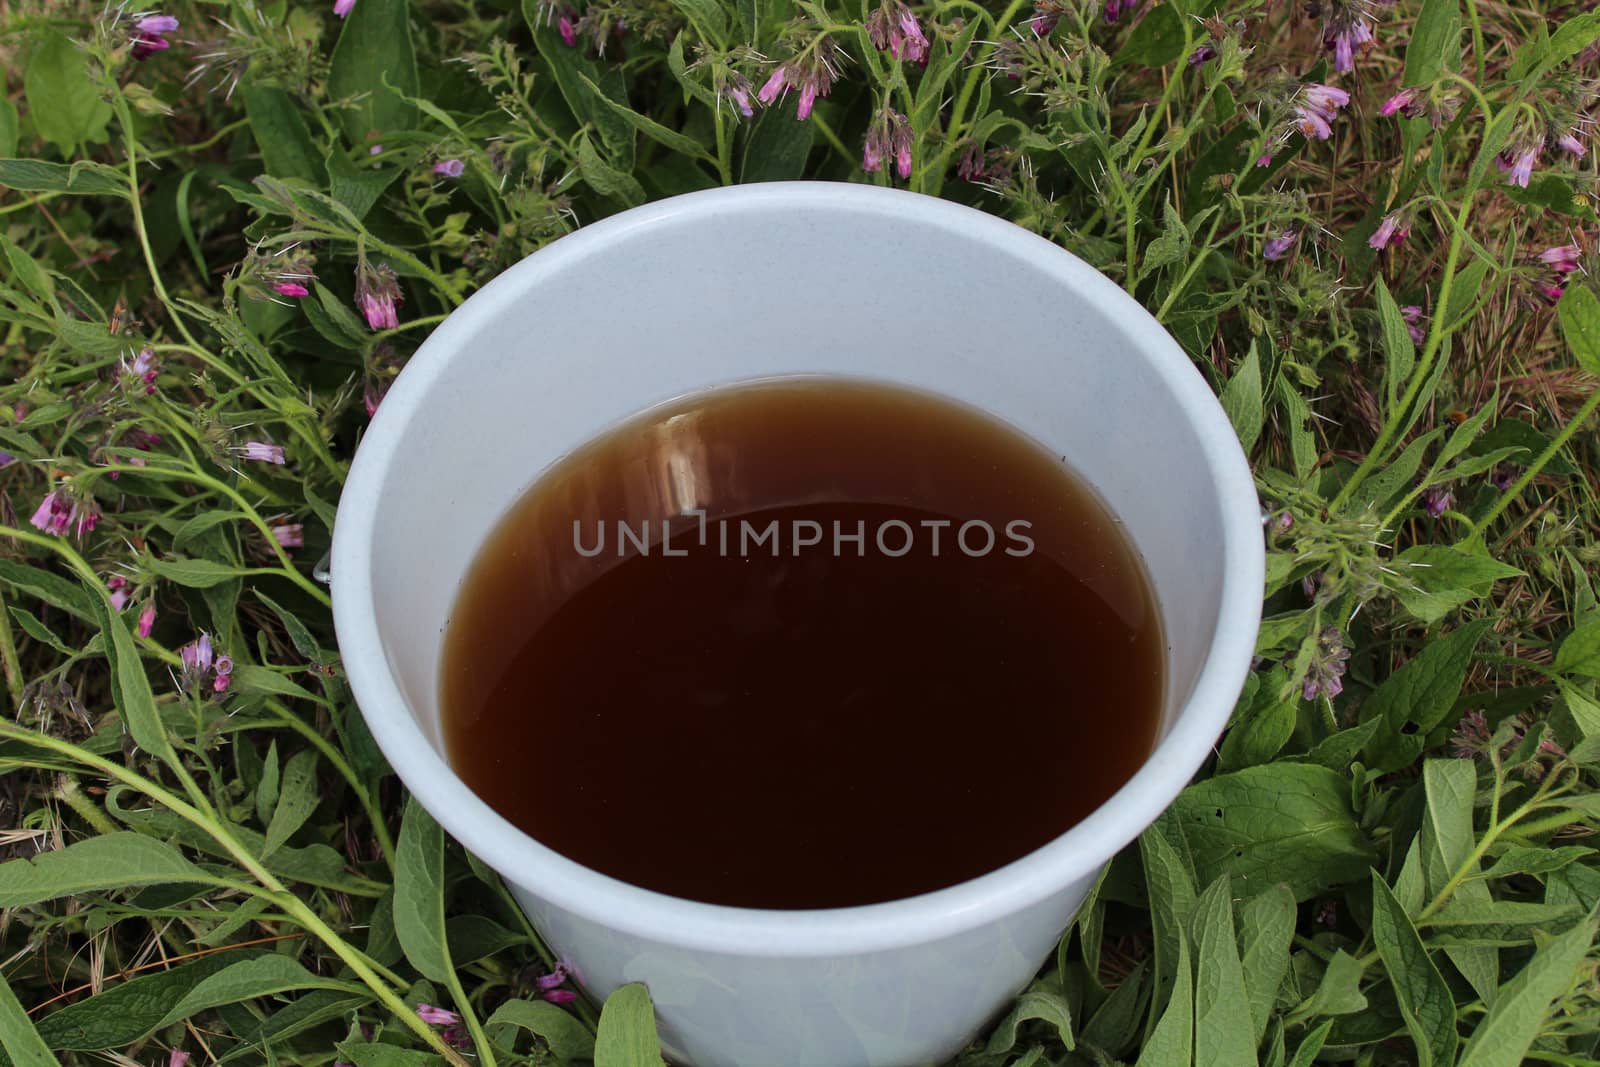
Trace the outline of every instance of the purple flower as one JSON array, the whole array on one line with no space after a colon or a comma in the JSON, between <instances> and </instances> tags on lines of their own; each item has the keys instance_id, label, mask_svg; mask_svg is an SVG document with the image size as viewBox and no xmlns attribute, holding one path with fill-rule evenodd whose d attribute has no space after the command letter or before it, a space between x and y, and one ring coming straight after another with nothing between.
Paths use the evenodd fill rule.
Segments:
<instances>
[{"instance_id":1,"label":"purple flower","mask_svg":"<svg viewBox=\"0 0 1600 1067\"><path fill-rule=\"evenodd\" d=\"M1493 736L1483 712L1474 710L1465 713L1460 720L1452 736L1452 752L1458 758L1471 759L1486 751Z\"/></svg>"},{"instance_id":2,"label":"purple flower","mask_svg":"<svg viewBox=\"0 0 1600 1067\"><path fill-rule=\"evenodd\" d=\"M244 445L233 450L240 457L247 460L283 465L286 461L284 447L260 441L247 441Z\"/></svg>"},{"instance_id":3,"label":"purple flower","mask_svg":"<svg viewBox=\"0 0 1600 1067\"><path fill-rule=\"evenodd\" d=\"M551 1003L562 1005L574 1002L577 998L577 994L570 990L554 990L541 994L541 998Z\"/></svg>"},{"instance_id":4,"label":"purple flower","mask_svg":"<svg viewBox=\"0 0 1600 1067\"><path fill-rule=\"evenodd\" d=\"M1497 168L1507 175L1509 183L1524 188L1528 187L1533 170L1538 160L1539 150L1537 146L1523 148L1514 154L1504 153L1498 156L1495 161Z\"/></svg>"},{"instance_id":5,"label":"purple flower","mask_svg":"<svg viewBox=\"0 0 1600 1067\"><path fill-rule=\"evenodd\" d=\"M270 532L277 543L284 548L294 548L303 546L303 525L298 523L286 523L269 526Z\"/></svg>"},{"instance_id":6,"label":"purple flower","mask_svg":"<svg viewBox=\"0 0 1600 1067\"><path fill-rule=\"evenodd\" d=\"M821 93L821 85L815 74L807 76L801 85L799 98L797 106L797 119L802 120L809 118L814 106L815 101Z\"/></svg>"},{"instance_id":7,"label":"purple flower","mask_svg":"<svg viewBox=\"0 0 1600 1067\"><path fill-rule=\"evenodd\" d=\"M1588 152L1583 142L1576 137L1574 133L1570 132L1556 139L1556 146L1578 159L1582 159Z\"/></svg>"},{"instance_id":8,"label":"purple flower","mask_svg":"<svg viewBox=\"0 0 1600 1067\"><path fill-rule=\"evenodd\" d=\"M153 394L156 390L155 385L159 372L158 363L154 351L149 348L143 348L130 360L125 356L121 357L119 364L120 373L124 382L130 386L141 389L146 395Z\"/></svg>"},{"instance_id":9,"label":"purple flower","mask_svg":"<svg viewBox=\"0 0 1600 1067\"><path fill-rule=\"evenodd\" d=\"M1567 245L1550 247L1539 254L1538 259L1559 275L1563 276L1579 270L1579 261L1582 251L1578 245Z\"/></svg>"},{"instance_id":10,"label":"purple flower","mask_svg":"<svg viewBox=\"0 0 1600 1067\"><path fill-rule=\"evenodd\" d=\"M555 989L566 983L568 976L568 971L564 964L558 963L552 972L535 979L535 987L544 993Z\"/></svg>"},{"instance_id":11,"label":"purple flower","mask_svg":"<svg viewBox=\"0 0 1600 1067\"><path fill-rule=\"evenodd\" d=\"M895 58L917 63L926 59L929 43L919 22L909 8L900 0L885 0L868 16L865 25L869 38L878 50L888 52Z\"/></svg>"},{"instance_id":12,"label":"purple flower","mask_svg":"<svg viewBox=\"0 0 1600 1067\"><path fill-rule=\"evenodd\" d=\"M910 177L913 167L913 135L908 121L905 116L887 106L881 111L868 130L863 149L863 170L870 172L878 172L886 158L894 158L897 176L904 180Z\"/></svg>"},{"instance_id":13,"label":"purple flower","mask_svg":"<svg viewBox=\"0 0 1600 1067\"><path fill-rule=\"evenodd\" d=\"M1508 491L1515 482L1518 469L1514 464L1504 463L1496 466L1490 477L1491 484L1500 492Z\"/></svg>"},{"instance_id":14,"label":"purple flower","mask_svg":"<svg viewBox=\"0 0 1600 1067\"><path fill-rule=\"evenodd\" d=\"M568 47L575 47L577 42L576 21L577 15L569 9L561 12L557 24L558 32L564 44Z\"/></svg>"},{"instance_id":15,"label":"purple flower","mask_svg":"<svg viewBox=\"0 0 1600 1067\"><path fill-rule=\"evenodd\" d=\"M1258 167L1266 167L1272 164L1274 155L1269 151L1258 157L1254 164Z\"/></svg>"},{"instance_id":16,"label":"purple flower","mask_svg":"<svg viewBox=\"0 0 1600 1067\"><path fill-rule=\"evenodd\" d=\"M1196 48L1190 55L1187 61L1189 66L1199 66L1216 57L1218 53L1211 44L1205 43Z\"/></svg>"},{"instance_id":17,"label":"purple flower","mask_svg":"<svg viewBox=\"0 0 1600 1067\"><path fill-rule=\"evenodd\" d=\"M789 87L788 79L789 73L788 66L783 64L774 69L769 77L757 94L759 101L765 105L770 105L776 101L781 94L785 94Z\"/></svg>"},{"instance_id":18,"label":"purple flower","mask_svg":"<svg viewBox=\"0 0 1600 1067\"><path fill-rule=\"evenodd\" d=\"M111 591L109 599L115 611L120 612L126 607L130 596L127 580L119 575L114 575L106 580L107 589Z\"/></svg>"},{"instance_id":19,"label":"purple flower","mask_svg":"<svg viewBox=\"0 0 1600 1067\"><path fill-rule=\"evenodd\" d=\"M1324 629L1318 637L1310 668L1302 686L1303 698L1309 701L1316 698L1319 692L1330 700L1342 693L1342 680L1350 654L1349 650L1344 647L1340 630L1331 626Z\"/></svg>"},{"instance_id":20,"label":"purple flower","mask_svg":"<svg viewBox=\"0 0 1600 1067\"><path fill-rule=\"evenodd\" d=\"M1411 110L1418 90L1411 88L1401 90L1387 99L1379 109L1380 116L1389 117L1403 110L1408 116L1412 114Z\"/></svg>"},{"instance_id":21,"label":"purple flower","mask_svg":"<svg viewBox=\"0 0 1600 1067\"><path fill-rule=\"evenodd\" d=\"M1305 137L1311 139L1328 140L1331 136L1331 124L1335 119L1339 110L1349 103L1349 93L1336 87L1318 83L1310 83L1303 90L1303 103L1295 106L1294 111L1298 119L1298 127Z\"/></svg>"},{"instance_id":22,"label":"purple flower","mask_svg":"<svg viewBox=\"0 0 1600 1067\"><path fill-rule=\"evenodd\" d=\"M168 1067L186 1067L191 1057L191 1053L176 1049L170 1051Z\"/></svg>"},{"instance_id":23,"label":"purple flower","mask_svg":"<svg viewBox=\"0 0 1600 1067\"><path fill-rule=\"evenodd\" d=\"M354 8L356 0L335 0L333 11L336 16L343 18L349 15Z\"/></svg>"},{"instance_id":24,"label":"purple flower","mask_svg":"<svg viewBox=\"0 0 1600 1067\"><path fill-rule=\"evenodd\" d=\"M1295 244L1298 238L1298 231L1293 229L1281 231L1280 236L1266 240L1263 251L1263 257L1269 261L1276 261L1282 259Z\"/></svg>"},{"instance_id":25,"label":"purple flower","mask_svg":"<svg viewBox=\"0 0 1600 1067\"><path fill-rule=\"evenodd\" d=\"M1425 491L1422 496L1422 502L1424 509L1429 516L1436 518L1443 516L1450 508L1453 502L1452 494L1446 490L1434 488Z\"/></svg>"},{"instance_id":26,"label":"purple flower","mask_svg":"<svg viewBox=\"0 0 1600 1067\"><path fill-rule=\"evenodd\" d=\"M459 1013L425 1003L418 1003L416 1010L417 1014L422 1021L431 1025L442 1025L446 1026L458 1024L461 1020Z\"/></svg>"},{"instance_id":27,"label":"purple flower","mask_svg":"<svg viewBox=\"0 0 1600 1067\"><path fill-rule=\"evenodd\" d=\"M137 60L142 60L156 53L170 48L171 42L167 40L165 35L176 31L179 27L179 20L172 16L150 13L134 18L130 39L133 45L132 55Z\"/></svg>"},{"instance_id":28,"label":"purple flower","mask_svg":"<svg viewBox=\"0 0 1600 1067\"><path fill-rule=\"evenodd\" d=\"M1103 7L1103 16L1106 22L1111 23L1117 22L1123 15L1136 11L1140 4L1140 0L1105 0Z\"/></svg>"},{"instance_id":29,"label":"purple flower","mask_svg":"<svg viewBox=\"0 0 1600 1067\"><path fill-rule=\"evenodd\" d=\"M151 602L145 605L138 618L137 625L138 636L142 638L148 638L151 634L156 616L155 605Z\"/></svg>"},{"instance_id":30,"label":"purple flower","mask_svg":"<svg viewBox=\"0 0 1600 1067\"><path fill-rule=\"evenodd\" d=\"M1409 227L1403 225L1403 219L1399 213L1390 213L1383 218L1368 243L1374 250L1382 250L1390 245L1402 243L1409 233Z\"/></svg>"},{"instance_id":31,"label":"purple flower","mask_svg":"<svg viewBox=\"0 0 1600 1067\"><path fill-rule=\"evenodd\" d=\"M1400 308L1401 315L1406 324L1407 331L1414 344L1422 344L1425 338L1425 334L1420 324L1423 318L1423 309L1416 305L1408 305Z\"/></svg>"},{"instance_id":32,"label":"purple flower","mask_svg":"<svg viewBox=\"0 0 1600 1067\"><path fill-rule=\"evenodd\" d=\"M286 297L297 299L303 298L309 295L309 289L301 283L289 281L279 281L272 286L273 291L279 295Z\"/></svg>"},{"instance_id":33,"label":"purple flower","mask_svg":"<svg viewBox=\"0 0 1600 1067\"><path fill-rule=\"evenodd\" d=\"M1564 293L1564 289L1561 285L1549 284L1541 284L1538 288L1540 295L1546 302L1552 306L1559 302Z\"/></svg>"},{"instance_id":34,"label":"purple flower","mask_svg":"<svg viewBox=\"0 0 1600 1067\"><path fill-rule=\"evenodd\" d=\"M91 500L78 498L64 487L47 493L30 519L31 524L41 531L63 537L70 531L80 538L87 532L92 532L101 517L100 508Z\"/></svg>"},{"instance_id":35,"label":"purple flower","mask_svg":"<svg viewBox=\"0 0 1600 1067\"><path fill-rule=\"evenodd\" d=\"M355 297L358 306L371 330L394 329L398 327L396 306L403 298L397 279L392 269L385 263L374 268L364 257L358 265L356 278Z\"/></svg>"},{"instance_id":36,"label":"purple flower","mask_svg":"<svg viewBox=\"0 0 1600 1067\"><path fill-rule=\"evenodd\" d=\"M7 466L15 461L15 457L8 452L0 451L0 467L4 467Z\"/></svg>"},{"instance_id":37,"label":"purple flower","mask_svg":"<svg viewBox=\"0 0 1600 1067\"><path fill-rule=\"evenodd\" d=\"M233 670L233 661L227 655L221 655L216 658L214 675L212 685L214 692L219 693L225 692L231 683L231 674Z\"/></svg>"},{"instance_id":38,"label":"purple flower","mask_svg":"<svg viewBox=\"0 0 1600 1067\"><path fill-rule=\"evenodd\" d=\"M451 178L459 178L464 171L464 162L456 157L434 163L432 169L435 174Z\"/></svg>"},{"instance_id":39,"label":"purple flower","mask_svg":"<svg viewBox=\"0 0 1600 1067\"><path fill-rule=\"evenodd\" d=\"M209 634L203 631L197 640L183 646L180 650L180 658L183 669L187 672L195 674L205 673L211 669L214 659L214 654Z\"/></svg>"},{"instance_id":40,"label":"purple flower","mask_svg":"<svg viewBox=\"0 0 1600 1067\"><path fill-rule=\"evenodd\" d=\"M1323 46L1334 53L1334 69L1346 73L1354 68L1356 54L1370 46L1374 40L1369 3L1365 0L1332 0L1323 33Z\"/></svg>"},{"instance_id":41,"label":"purple flower","mask_svg":"<svg viewBox=\"0 0 1600 1067\"><path fill-rule=\"evenodd\" d=\"M719 91L719 100L728 100L740 114L747 118L753 117L754 111L751 100L753 86L749 79L742 74L731 73L724 82Z\"/></svg>"}]
</instances>

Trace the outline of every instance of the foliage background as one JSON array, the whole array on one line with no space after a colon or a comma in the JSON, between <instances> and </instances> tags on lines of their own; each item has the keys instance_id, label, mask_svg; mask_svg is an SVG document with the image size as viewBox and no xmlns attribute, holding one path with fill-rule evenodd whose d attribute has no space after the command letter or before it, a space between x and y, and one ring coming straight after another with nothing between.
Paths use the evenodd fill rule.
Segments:
<instances>
[{"instance_id":1,"label":"foliage background","mask_svg":"<svg viewBox=\"0 0 1600 1067\"><path fill-rule=\"evenodd\" d=\"M454 847L388 776L344 685L316 563L325 551L345 468L372 408L426 332L484 280L566 232L637 202L721 183L804 177L899 184L1000 214L1070 249L1118 280L1169 327L1217 388L1258 471L1270 554L1259 662L1215 757L1175 807L1116 862L1034 986L961 1058L964 1065L1600 1064L1596 938L1600 620L1594 588L1600 311L1594 293L1594 153L1588 150L1600 21L1591 2L1167 0L1149 4L716 0L594 0L578 8L435 0L357 0L341 14L306 4L186 0L165 14L33 0L0 10L0 363L0 655L10 713L0 726L0 1058L12 1062L555 1063L652 1063L649 998L629 987L599 1011L571 993L491 872ZM748 284L807 289L778 259L753 255Z\"/></svg>"}]
</instances>

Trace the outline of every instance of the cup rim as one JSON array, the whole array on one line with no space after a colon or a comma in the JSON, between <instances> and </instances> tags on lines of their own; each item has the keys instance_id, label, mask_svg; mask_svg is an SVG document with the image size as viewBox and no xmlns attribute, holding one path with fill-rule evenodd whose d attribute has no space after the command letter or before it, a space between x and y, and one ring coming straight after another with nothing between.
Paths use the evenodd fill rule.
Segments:
<instances>
[{"instance_id":1,"label":"cup rim","mask_svg":"<svg viewBox=\"0 0 1600 1067\"><path fill-rule=\"evenodd\" d=\"M805 181L732 186L673 196L590 224L532 254L487 283L435 330L396 379L361 440L339 502L331 556L335 630L351 689L374 739L403 783L443 828L513 885L606 928L701 950L752 956L807 957L886 950L940 939L1005 917L1092 876L1170 806L1210 753L1242 688L1257 637L1264 570L1260 507L1248 462L1219 402L1179 345L1135 299L1078 257L1009 221L935 197L877 186ZM454 356L484 320L496 317L550 273L621 244L646 227L737 211L799 210L864 212L933 228L1010 253L1119 317L1129 340L1168 382L1178 407L1196 430L1206 467L1214 480L1223 529L1222 589L1211 642L1194 685L1171 728L1133 777L1086 818L1028 855L966 882L909 898L853 907L788 911L725 906L678 898L626 883L581 865L534 840L471 792L424 736L390 672L373 599L370 545L383 486L391 475L394 451Z\"/></svg>"}]
</instances>

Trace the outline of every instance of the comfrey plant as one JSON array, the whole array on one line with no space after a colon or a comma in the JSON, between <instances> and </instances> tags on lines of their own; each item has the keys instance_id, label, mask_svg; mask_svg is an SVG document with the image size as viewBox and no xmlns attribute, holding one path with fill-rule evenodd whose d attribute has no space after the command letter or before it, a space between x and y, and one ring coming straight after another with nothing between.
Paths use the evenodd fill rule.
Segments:
<instances>
[{"instance_id":1,"label":"comfrey plant","mask_svg":"<svg viewBox=\"0 0 1600 1067\"><path fill-rule=\"evenodd\" d=\"M1462 0L1141 0L571 0L455 6L411 0L227 1L142 10L53 0L0 14L0 660L9 712L0 723L0 1048L7 1062L659 1065L648 994L635 986L591 1005L491 873L403 796L349 698L319 577L348 460L397 373L431 328L488 279L573 229L645 201L717 185L803 178L891 185L991 211L1076 253L1150 309L1218 392L1257 473L1268 562L1257 662L1219 748L1176 805L1113 864L1030 989L961 1059L963 1066L1581 1064L1600 1061L1595 783L1600 760L1600 483L1594 126L1600 14L1543 0L1521 7ZM789 286L799 316L829 312L755 247L748 284ZM922 308L909 290L872 343L894 343L896 315L1007 315L1006 307ZM1060 403L1106 403L1063 380Z\"/></svg>"}]
</instances>

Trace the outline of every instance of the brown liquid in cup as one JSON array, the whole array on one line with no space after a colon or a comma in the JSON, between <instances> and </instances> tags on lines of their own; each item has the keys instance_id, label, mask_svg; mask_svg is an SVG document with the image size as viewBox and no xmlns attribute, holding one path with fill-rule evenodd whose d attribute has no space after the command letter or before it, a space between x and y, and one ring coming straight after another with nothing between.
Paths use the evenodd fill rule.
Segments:
<instances>
[{"instance_id":1,"label":"brown liquid in cup","mask_svg":"<svg viewBox=\"0 0 1600 1067\"><path fill-rule=\"evenodd\" d=\"M648 411L551 466L499 522L469 572L444 635L441 690L447 757L466 783L496 810L545 845L590 868L643 888L703 902L770 909L836 908L908 897L969 880L1018 859L1070 829L1126 782L1153 749L1163 698L1163 638L1149 581L1120 524L1060 459L1008 425L962 404L902 387L826 378L781 380L709 391Z\"/></svg>"}]
</instances>

